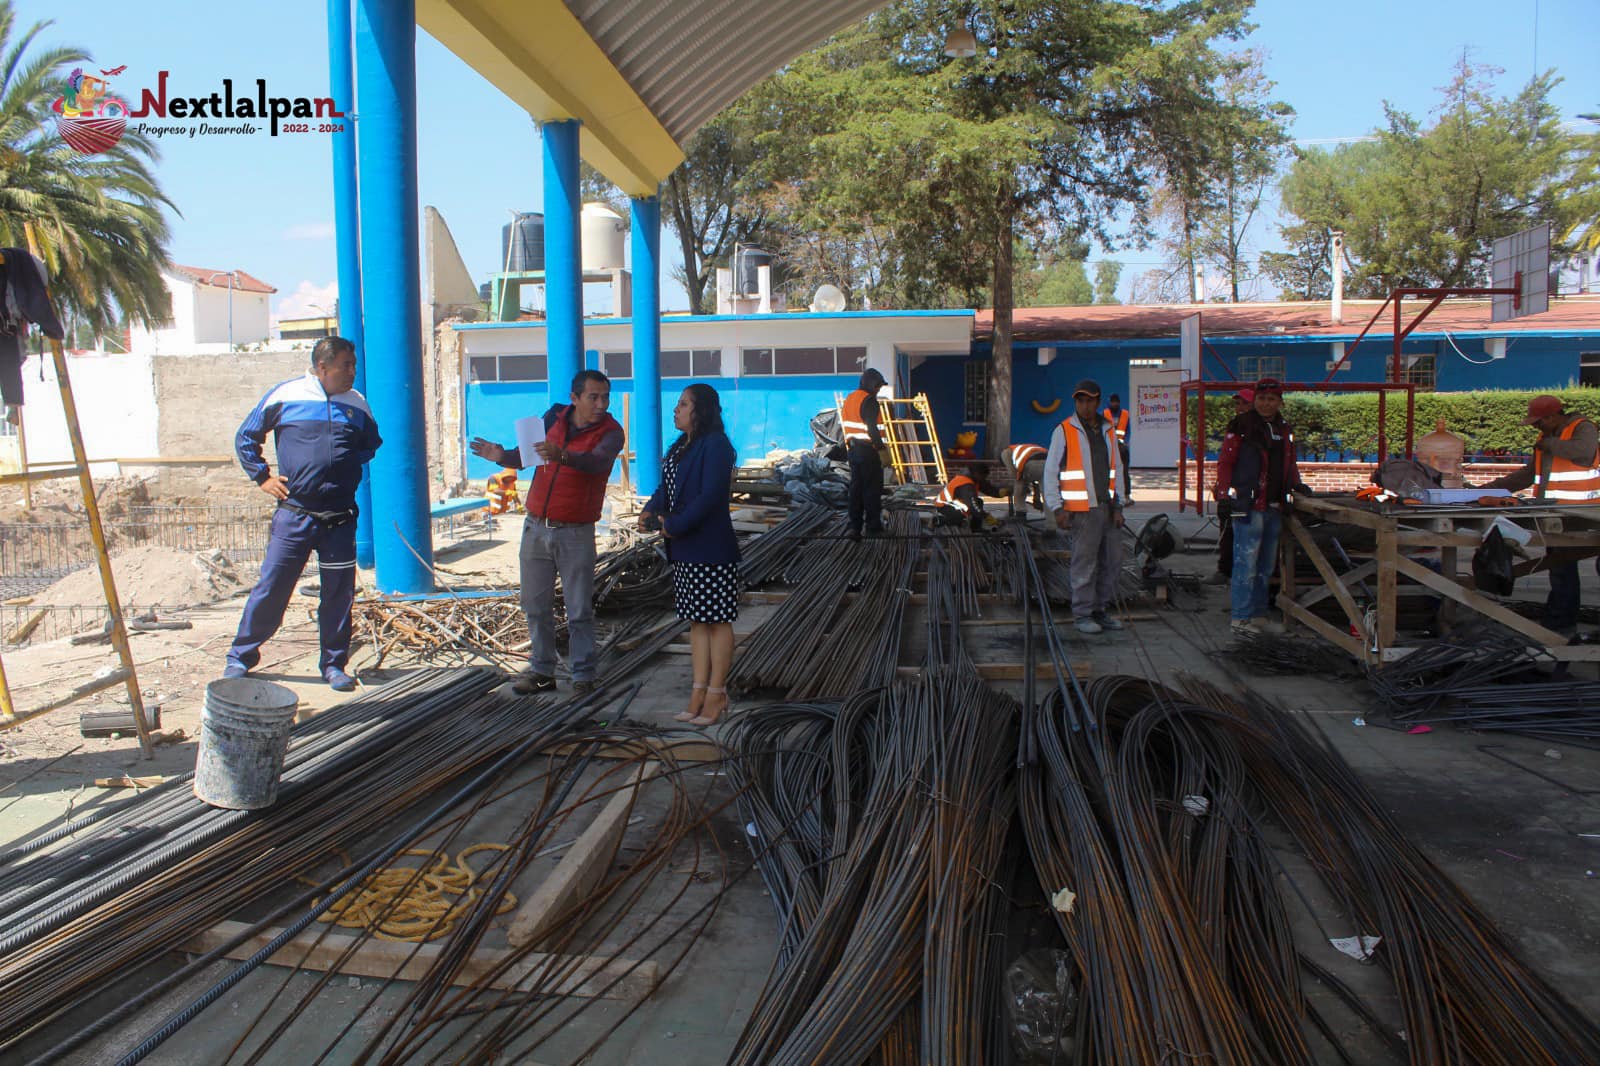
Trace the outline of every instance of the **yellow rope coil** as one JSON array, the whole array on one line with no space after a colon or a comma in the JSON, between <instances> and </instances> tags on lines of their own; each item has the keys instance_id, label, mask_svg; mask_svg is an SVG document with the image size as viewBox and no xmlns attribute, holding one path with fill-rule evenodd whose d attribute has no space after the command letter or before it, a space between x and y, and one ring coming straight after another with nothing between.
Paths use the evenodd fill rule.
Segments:
<instances>
[{"instance_id":1,"label":"yellow rope coil","mask_svg":"<svg viewBox=\"0 0 1600 1066\"><path fill-rule=\"evenodd\" d=\"M1057 397L1047 405L1042 403L1036 399L1030 401L1033 408L1038 414L1051 414L1055 412L1059 409L1061 402L1060 397Z\"/></svg>"},{"instance_id":2,"label":"yellow rope coil","mask_svg":"<svg viewBox=\"0 0 1600 1066\"><path fill-rule=\"evenodd\" d=\"M413 942L435 940L448 934L460 916L468 911L483 894L476 886L477 874L467 860L481 851L507 851L507 844L481 843L462 850L452 864L448 856L424 849L409 849L400 855L435 859L431 866L420 867L400 865L383 867L373 872L356 888L318 917L321 922L334 922L341 927L369 930L382 939ZM516 908L516 898L508 891L495 913L504 914Z\"/></svg>"}]
</instances>

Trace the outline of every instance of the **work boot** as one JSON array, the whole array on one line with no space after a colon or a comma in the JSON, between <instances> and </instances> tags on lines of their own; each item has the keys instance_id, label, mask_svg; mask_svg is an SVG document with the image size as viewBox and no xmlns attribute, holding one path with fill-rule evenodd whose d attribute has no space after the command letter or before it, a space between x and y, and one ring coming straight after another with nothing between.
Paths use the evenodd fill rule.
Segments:
<instances>
[{"instance_id":1,"label":"work boot","mask_svg":"<svg viewBox=\"0 0 1600 1066\"><path fill-rule=\"evenodd\" d=\"M1125 629L1125 624L1120 620L1108 615L1105 611L1094 612L1091 617L1103 630L1118 631Z\"/></svg>"},{"instance_id":2,"label":"work boot","mask_svg":"<svg viewBox=\"0 0 1600 1066\"><path fill-rule=\"evenodd\" d=\"M595 680L581 680L573 682L572 688L575 695L584 696L592 693L596 690L597 684Z\"/></svg>"},{"instance_id":3,"label":"work boot","mask_svg":"<svg viewBox=\"0 0 1600 1066\"><path fill-rule=\"evenodd\" d=\"M1204 584L1214 586L1223 586L1231 584L1231 576L1219 570L1214 572L1204 580Z\"/></svg>"},{"instance_id":4,"label":"work boot","mask_svg":"<svg viewBox=\"0 0 1600 1066\"><path fill-rule=\"evenodd\" d=\"M325 680L331 689L337 692L347 692L354 691L357 686L356 680L341 669L334 667L330 667L324 673Z\"/></svg>"},{"instance_id":5,"label":"work boot","mask_svg":"<svg viewBox=\"0 0 1600 1066\"><path fill-rule=\"evenodd\" d=\"M1230 630L1231 636L1235 638L1245 638L1254 636L1258 631L1249 620L1240 620L1236 619L1231 621Z\"/></svg>"},{"instance_id":6,"label":"work boot","mask_svg":"<svg viewBox=\"0 0 1600 1066\"><path fill-rule=\"evenodd\" d=\"M1276 636L1286 635L1286 628L1282 623L1272 620L1266 616L1260 616L1251 620L1250 625L1260 632Z\"/></svg>"},{"instance_id":7,"label":"work boot","mask_svg":"<svg viewBox=\"0 0 1600 1066\"><path fill-rule=\"evenodd\" d=\"M1092 635L1103 633L1104 627L1092 617L1086 616L1077 618L1074 623L1075 627L1079 632Z\"/></svg>"},{"instance_id":8,"label":"work boot","mask_svg":"<svg viewBox=\"0 0 1600 1066\"><path fill-rule=\"evenodd\" d=\"M537 673L530 670L519 674L512 684L512 691L520 695L529 695L541 692L553 690L556 686L556 679L551 676Z\"/></svg>"}]
</instances>

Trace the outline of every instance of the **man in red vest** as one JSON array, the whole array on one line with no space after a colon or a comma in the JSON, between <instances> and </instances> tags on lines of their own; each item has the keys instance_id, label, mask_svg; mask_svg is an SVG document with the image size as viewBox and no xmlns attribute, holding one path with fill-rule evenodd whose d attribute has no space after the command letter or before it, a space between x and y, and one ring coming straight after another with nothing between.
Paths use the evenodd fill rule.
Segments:
<instances>
[{"instance_id":1,"label":"man in red vest","mask_svg":"<svg viewBox=\"0 0 1600 1066\"><path fill-rule=\"evenodd\" d=\"M530 634L529 668L512 685L515 692L526 695L555 688L556 657L554 602L556 574L560 574L568 626L570 666L574 691L581 695L595 687L595 642L593 616L594 571L596 559L595 524L601 516L607 481L624 443L624 429L608 414L610 379L595 370L583 370L572 381L570 405L554 405L544 415L546 439L533 446L538 458L522 456L518 448L508 449L479 437L469 443L473 454L510 468L537 467L525 499L527 512L520 551L521 599Z\"/></svg>"}]
</instances>

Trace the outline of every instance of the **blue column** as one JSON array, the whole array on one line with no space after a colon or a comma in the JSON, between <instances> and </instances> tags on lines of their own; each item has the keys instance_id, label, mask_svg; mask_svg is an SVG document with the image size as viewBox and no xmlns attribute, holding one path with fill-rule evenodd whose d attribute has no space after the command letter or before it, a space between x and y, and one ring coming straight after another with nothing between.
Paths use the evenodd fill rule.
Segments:
<instances>
[{"instance_id":1,"label":"blue column","mask_svg":"<svg viewBox=\"0 0 1600 1066\"><path fill-rule=\"evenodd\" d=\"M579 142L580 123L576 120L543 123L541 127L545 240L546 327L549 403L569 403L571 379L582 369L583 345L582 279L580 235Z\"/></svg>"},{"instance_id":2,"label":"blue column","mask_svg":"<svg viewBox=\"0 0 1600 1066\"><path fill-rule=\"evenodd\" d=\"M355 388L366 394L366 352L363 339L359 233L357 210L356 152L351 6L350 0L328 0L330 95L346 116L340 123L344 131L332 135L333 184L336 231L339 335L354 343L358 356ZM356 554L359 567L370 568L374 563L370 473L364 469L357 495L359 514L356 533Z\"/></svg>"},{"instance_id":3,"label":"blue column","mask_svg":"<svg viewBox=\"0 0 1600 1066\"><path fill-rule=\"evenodd\" d=\"M660 228L660 201L654 196L631 198L632 335L634 398L630 446L635 455L634 472L638 492L647 495L654 492L658 485L662 452L660 360L660 297L659 284Z\"/></svg>"},{"instance_id":4,"label":"blue column","mask_svg":"<svg viewBox=\"0 0 1600 1066\"><path fill-rule=\"evenodd\" d=\"M363 305L368 397L385 442L370 466L378 589L384 593L419 593L433 590L421 354L422 346L417 171L415 27L415 0L357 0L355 52L361 134L358 140L358 193Z\"/></svg>"}]
</instances>

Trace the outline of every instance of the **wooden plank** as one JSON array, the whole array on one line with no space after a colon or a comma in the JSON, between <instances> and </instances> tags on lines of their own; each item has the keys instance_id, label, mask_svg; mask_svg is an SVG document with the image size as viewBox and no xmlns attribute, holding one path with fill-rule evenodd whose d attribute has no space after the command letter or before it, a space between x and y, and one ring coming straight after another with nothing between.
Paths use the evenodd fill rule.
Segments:
<instances>
[{"instance_id":1,"label":"wooden plank","mask_svg":"<svg viewBox=\"0 0 1600 1066\"><path fill-rule=\"evenodd\" d=\"M1368 560L1339 576L1339 583L1347 588L1375 573L1377 568L1376 560ZM1324 585L1315 589L1297 600L1303 606L1309 607L1334 595L1331 586Z\"/></svg>"},{"instance_id":2,"label":"wooden plank","mask_svg":"<svg viewBox=\"0 0 1600 1066\"><path fill-rule=\"evenodd\" d=\"M1475 611L1539 643L1553 648L1567 646L1567 638L1470 589L1408 559L1402 558L1398 560L1399 572Z\"/></svg>"},{"instance_id":3,"label":"wooden plank","mask_svg":"<svg viewBox=\"0 0 1600 1066\"><path fill-rule=\"evenodd\" d=\"M1392 526L1392 520L1378 514L1362 509L1340 504L1332 500L1309 497L1295 497L1295 509L1308 512L1332 521L1359 526L1377 531L1388 525Z\"/></svg>"},{"instance_id":4,"label":"wooden plank","mask_svg":"<svg viewBox=\"0 0 1600 1066\"><path fill-rule=\"evenodd\" d=\"M535 891L523 901L511 921L507 934L508 942L517 947L526 947L538 943L554 931L559 923L568 919L577 901L589 895L600 882L614 861L640 788L660 771L660 763L652 761L639 764L630 784L617 791Z\"/></svg>"},{"instance_id":5,"label":"wooden plank","mask_svg":"<svg viewBox=\"0 0 1600 1066\"><path fill-rule=\"evenodd\" d=\"M1337 628L1288 597L1280 596L1277 603L1286 616L1291 616L1300 624L1304 625L1315 633L1344 650L1360 661L1365 661L1368 656L1364 642Z\"/></svg>"},{"instance_id":6,"label":"wooden plank","mask_svg":"<svg viewBox=\"0 0 1600 1066\"><path fill-rule=\"evenodd\" d=\"M1287 523L1294 539L1312 562L1324 584L1331 592L1345 613L1348 619L1358 632L1365 632L1364 616L1355 603L1346 586L1339 578L1313 539L1298 520L1291 516ZM1285 598L1280 595L1280 603Z\"/></svg>"},{"instance_id":7,"label":"wooden plank","mask_svg":"<svg viewBox=\"0 0 1600 1066\"><path fill-rule=\"evenodd\" d=\"M456 973L453 984L503 990L528 988L535 975L551 967L567 975L554 986L554 994L583 998L603 998L636 1002L648 996L660 982L660 965L655 961L606 960L590 957L579 959L536 953L526 954L480 948L473 952ZM450 941L419 944L364 938L351 934L307 930L289 941L268 960L275 965L377 979L420 980ZM224 921L185 943L181 950L202 954L215 950L247 930L245 922ZM266 946L282 930L268 927L224 953L228 959L246 960ZM524 955L498 975L493 972L513 954Z\"/></svg>"},{"instance_id":8,"label":"wooden plank","mask_svg":"<svg viewBox=\"0 0 1600 1066\"><path fill-rule=\"evenodd\" d=\"M1380 652L1394 643L1396 628L1396 596L1399 556L1393 525L1378 529L1376 560L1378 565L1377 580L1377 646Z\"/></svg>"}]
</instances>

